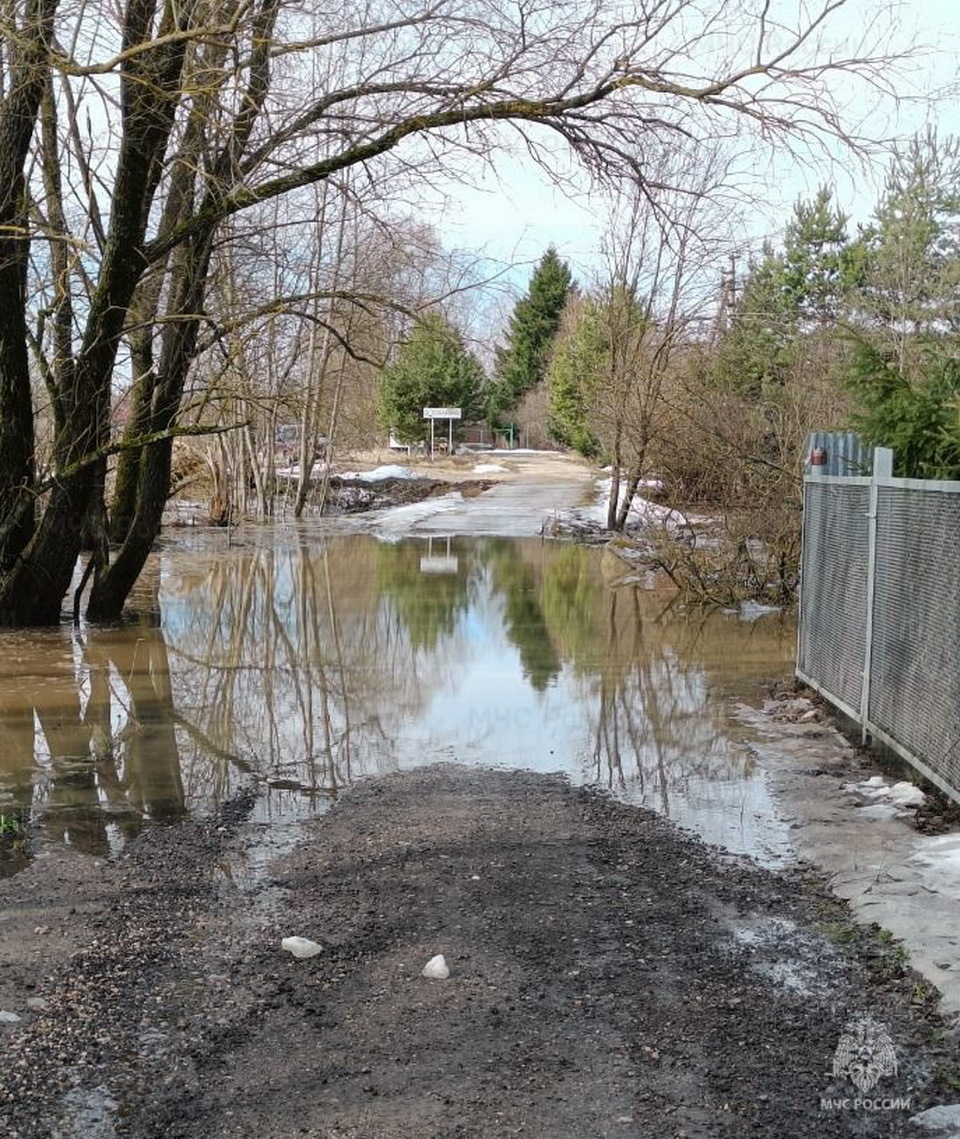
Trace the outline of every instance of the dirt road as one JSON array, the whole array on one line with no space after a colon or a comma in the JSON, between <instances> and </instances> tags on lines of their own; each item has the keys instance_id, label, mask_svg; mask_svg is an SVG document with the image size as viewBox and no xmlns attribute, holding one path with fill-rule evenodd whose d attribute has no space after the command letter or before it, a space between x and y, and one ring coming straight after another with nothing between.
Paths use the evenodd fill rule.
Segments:
<instances>
[{"instance_id":1,"label":"dirt road","mask_svg":"<svg viewBox=\"0 0 960 1139\"><path fill-rule=\"evenodd\" d=\"M558 514L580 506L596 497L597 470L577 457L551 452L509 452L440 459L433 463L403 461L403 465L421 477L444 480L452 485L480 478L493 484L480 495L464 498L454 495L443 501L436 500L371 515L363 521L364 527L378 533L394 536L452 534L483 536L525 537L539 535ZM376 465L369 455L365 466Z\"/></svg>"},{"instance_id":2,"label":"dirt road","mask_svg":"<svg viewBox=\"0 0 960 1139\"><path fill-rule=\"evenodd\" d=\"M956 1097L946 1083L958 1074L927 996L892 945L852 925L846 910L811 876L774 874L706 848L658 818L544 776L444 767L417 771L357 785L325 818L304 826L299 845L254 876L265 831L245 821L246 802L234 803L219 820L151 830L93 877L64 886L34 866L0 885L2 910L29 926L44 916L43 958L11 954L14 923L4 924L0 945L3 1008L28 991L46 1004L3 1027L0 1120L3 1135L215 1139L226 1136L427 1139L516 1135L561 1139L652 1136L790 1137L906 1134L909 1114ZM846 1024L867 1012L896 1051L897 1071L881 1077L868 1097L877 1108L854 1107L856 1086L831 1070ZM293 933L324 945L321 955L300 962L281 952L280 939ZM426 980L419 970L436 953L444 953L452 971L449 980Z\"/></svg>"}]
</instances>

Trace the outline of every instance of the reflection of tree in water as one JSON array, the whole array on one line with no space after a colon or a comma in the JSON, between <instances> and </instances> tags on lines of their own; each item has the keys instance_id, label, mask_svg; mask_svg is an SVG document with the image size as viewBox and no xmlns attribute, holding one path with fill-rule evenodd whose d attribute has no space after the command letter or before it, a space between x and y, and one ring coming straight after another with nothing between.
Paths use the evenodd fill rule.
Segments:
<instances>
[{"instance_id":1,"label":"reflection of tree in water","mask_svg":"<svg viewBox=\"0 0 960 1139\"><path fill-rule=\"evenodd\" d=\"M185 770L202 769L218 754L226 771L241 756L267 777L269 793L331 796L358 775L396 766L394 742L405 719L419 709L443 672L443 653L418 655L416 637L427 644L443 623L434 615L425 619L412 602L404 606L377 604L384 564L397 582L396 548L348 537L322 545L291 546L210 556L201 575L193 558L189 579L180 593L173 583L166 621L179 708L191 717L187 728ZM419 547L405 548L402 565L419 578Z\"/></svg>"},{"instance_id":2,"label":"reflection of tree in water","mask_svg":"<svg viewBox=\"0 0 960 1139\"><path fill-rule=\"evenodd\" d=\"M567 545L553 548L543 567L541 605L546 624L563 659L571 662L576 670L595 671L600 652L598 637L602 636L603 601L608 593L598 579L596 551L580 546Z\"/></svg>"},{"instance_id":3,"label":"reflection of tree in water","mask_svg":"<svg viewBox=\"0 0 960 1139\"><path fill-rule=\"evenodd\" d=\"M570 546L544 562L540 604L552 640L572 664L589 697L594 778L608 786L624 788L628 783L644 797L656 799L661 809L667 812L671 795L681 792L692 781L726 779L747 773L752 762L745 750L732 745L724 702L707 698L712 687L728 687L741 659L755 669L760 661L776 669L788 655L769 631L718 614L706 615L681 611L672 598L629 587L610 589L601 586L591 550Z\"/></svg>"},{"instance_id":4,"label":"reflection of tree in water","mask_svg":"<svg viewBox=\"0 0 960 1139\"><path fill-rule=\"evenodd\" d=\"M27 644L28 652L9 664L0 691L0 783L20 809L21 818L33 817L51 837L89 853L104 854L109 850L108 824L115 823L127 837L138 831L144 818L169 819L183 814L184 805L164 640L155 624L117 629L92 629L74 643L63 633L36 634Z\"/></svg>"},{"instance_id":5,"label":"reflection of tree in water","mask_svg":"<svg viewBox=\"0 0 960 1139\"><path fill-rule=\"evenodd\" d=\"M492 585L503 596L505 629L509 640L517 647L524 675L537 692L543 692L559 675L562 663L552 642L540 601L541 587L535 567L521 559L519 545L515 542L494 540L489 543Z\"/></svg>"},{"instance_id":6,"label":"reflection of tree in water","mask_svg":"<svg viewBox=\"0 0 960 1139\"><path fill-rule=\"evenodd\" d=\"M630 781L645 798L656 800L663 813L669 813L671 796L683 793L693 782L725 780L749 775L754 764L749 752L731 741L727 709L722 700L709 699L714 671L721 675L736 671L737 654L754 631L719 614L697 616L680 611L672 601L635 589L609 591L605 598L606 620L596 626L605 629L602 662L595 684L597 699L593 752L596 779L622 788ZM757 639L769 644L763 633Z\"/></svg>"},{"instance_id":7,"label":"reflection of tree in water","mask_svg":"<svg viewBox=\"0 0 960 1139\"><path fill-rule=\"evenodd\" d=\"M421 573L421 562L427 549L422 543L404 542L396 544L379 544L376 551L376 584L380 596L388 602L404 625L412 645L417 649L435 649L440 639L454 634L459 617L466 612L470 604L470 574L463 560L456 555L457 545L451 545L451 557L457 557L457 569L453 572Z\"/></svg>"}]
</instances>

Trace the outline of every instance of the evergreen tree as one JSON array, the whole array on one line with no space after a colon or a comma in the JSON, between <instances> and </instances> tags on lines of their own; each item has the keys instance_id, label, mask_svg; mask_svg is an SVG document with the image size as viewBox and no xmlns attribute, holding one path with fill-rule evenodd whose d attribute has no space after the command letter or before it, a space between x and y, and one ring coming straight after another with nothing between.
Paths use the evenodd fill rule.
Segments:
<instances>
[{"instance_id":1,"label":"evergreen tree","mask_svg":"<svg viewBox=\"0 0 960 1139\"><path fill-rule=\"evenodd\" d=\"M531 277L527 295L517 302L510 321L506 346L497 350L496 377L490 389L487 410L490 421L495 424L502 422L504 415L514 410L524 395L544 379L551 346L558 329L562 312L572 285L572 277L568 264L560 259L552 245L541 259Z\"/></svg>"},{"instance_id":2,"label":"evergreen tree","mask_svg":"<svg viewBox=\"0 0 960 1139\"><path fill-rule=\"evenodd\" d=\"M895 475L902 477L960 480L960 362L949 358L930 358L924 372L911 378L864 341L858 344L849 384L860 400L860 409L854 418L854 425L869 443L893 448Z\"/></svg>"},{"instance_id":3,"label":"evergreen tree","mask_svg":"<svg viewBox=\"0 0 960 1139\"><path fill-rule=\"evenodd\" d=\"M795 313L792 309L784 285L784 256L766 243L760 259L751 263L734 305L728 328L723 330L718 352L715 372L717 385L724 390L751 399L757 399L765 392L782 385L790 364L790 348L796 329Z\"/></svg>"},{"instance_id":4,"label":"evergreen tree","mask_svg":"<svg viewBox=\"0 0 960 1139\"><path fill-rule=\"evenodd\" d=\"M870 443L893 447L897 475L925 478L960 478L960 369L956 357L956 337L960 324L957 296L960 292L960 139L940 140L932 129L895 153L873 221L858 243L862 279L856 295L853 320L857 330L857 343L847 378L860 407L853 422Z\"/></svg>"},{"instance_id":5,"label":"evergreen tree","mask_svg":"<svg viewBox=\"0 0 960 1139\"><path fill-rule=\"evenodd\" d=\"M832 205L832 191L822 186L812 201L799 201L795 204L793 217L786 227L783 254L780 265L781 286L784 291L786 304L798 320L823 326L837 319L856 273L855 258L850 249L846 216Z\"/></svg>"},{"instance_id":6,"label":"evergreen tree","mask_svg":"<svg viewBox=\"0 0 960 1139\"><path fill-rule=\"evenodd\" d=\"M596 389L608 355L602 327L601 315L595 300L577 295L571 299L564 314L547 370L549 401L548 428L552 437L562 446L570 447L587 457L596 456L600 445L591 427L591 412L596 399Z\"/></svg>"},{"instance_id":7,"label":"evergreen tree","mask_svg":"<svg viewBox=\"0 0 960 1139\"><path fill-rule=\"evenodd\" d=\"M862 264L862 281L858 296L858 322L882 352L891 352L900 368L909 370L912 356L922 367L927 349L947 333L957 334L959 324L956 299L960 286L960 140L951 137L941 142L932 130L895 154L873 222L860 237L859 253Z\"/></svg>"},{"instance_id":8,"label":"evergreen tree","mask_svg":"<svg viewBox=\"0 0 960 1139\"><path fill-rule=\"evenodd\" d=\"M438 312L428 312L418 317L407 340L402 345L394 363L385 368L381 376L379 398L379 415L382 426L391 431L401 442L415 442L428 438L429 432L423 418L423 408L427 406L453 406L461 408L464 421L476 418L482 411L484 375L480 362L466 349L462 334Z\"/></svg>"},{"instance_id":9,"label":"evergreen tree","mask_svg":"<svg viewBox=\"0 0 960 1139\"><path fill-rule=\"evenodd\" d=\"M860 270L861 253L848 240L845 215L832 205L832 192L824 186L811 201L798 200L784 234L782 251L767 242L759 259L751 263L720 345L716 373L719 387L754 400L775 393L783 386L810 338L834 327L844 311Z\"/></svg>"}]
</instances>

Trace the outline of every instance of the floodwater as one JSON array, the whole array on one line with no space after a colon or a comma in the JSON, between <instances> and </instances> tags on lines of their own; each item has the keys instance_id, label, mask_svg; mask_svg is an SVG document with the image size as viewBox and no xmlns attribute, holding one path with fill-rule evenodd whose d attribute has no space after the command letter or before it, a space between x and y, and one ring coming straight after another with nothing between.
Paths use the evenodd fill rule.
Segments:
<instances>
[{"instance_id":1,"label":"floodwater","mask_svg":"<svg viewBox=\"0 0 960 1139\"><path fill-rule=\"evenodd\" d=\"M791 672L795 632L788 621L773 613L748 622L734 614L686 615L666 595L611 583L618 562L597 549L533 538L424 538L385 543L365 534L332 535L309 523L302 528L247 530L240 542L222 533L179 534L154 555L134 600L142 615L123 627L0 633L0 873L12 873L46 844L63 842L96 856L114 851L144 826L209 811L252 780L261 786L255 816L281 824L323 810L345 787L362 778L438 761L553 770L659 811L716 843L774 864L788 854L787 834L749 747L748 729L730 717L732 702L759 698L762 681Z\"/></svg>"}]
</instances>

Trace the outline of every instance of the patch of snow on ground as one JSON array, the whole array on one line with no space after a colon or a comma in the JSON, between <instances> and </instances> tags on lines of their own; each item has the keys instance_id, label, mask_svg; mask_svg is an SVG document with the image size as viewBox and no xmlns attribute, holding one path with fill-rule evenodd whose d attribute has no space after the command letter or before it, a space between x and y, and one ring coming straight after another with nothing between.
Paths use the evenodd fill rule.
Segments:
<instances>
[{"instance_id":1,"label":"patch of snow on ground","mask_svg":"<svg viewBox=\"0 0 960 1139\"><path fill-rule=\"evenodd\" d=\"M371 517L371 522L375 518L375 535L380 540L392 544L400 541L411 534L414 525L424 519L456 509L463 503L463 495L457 491L443 496L401 506L392 507Z\"/></svg>"},{"instance_id":2,"label":"patch of snow on ground","mask_svg":"<svg viewBox=\"0 0 960 1139\"><path fill-rule=\"evenodd\" d=\"M765 605L752 600L748 600L741 603L739 614L741 620L747 622L757 621L760 617L773 613L777 613L781 611L781 607L777 606Z\"/></svg>"},{"instance_id":3,"label":"patch of snow on ground","mask_svg":"<svg viewBox=\"0 0 960 1139\"><path fill-rule=\"evenodd\" d=\"M342 479L369 482L377 482L393 478L402 479L413 479L418 477L416 473L408 468L397 465L385 465L368 472L343 472L338 476Z\"/></svg>"},{"instance_id":4,"label":"patch of snow on ground","mask_svg":"<svg viewBox=\"0 0 960 1139\"><path fill-rule=\"evenodd\" d=\"M919 807L924 805L926 801L926 795L915 785L908 781L902 781L893 785L890 789L890 800L902 807Z\"/></svg>"},{"instance_id":5,"label":"patch of snow on ground","mask_svg":"<svg viewBox=\"0 0 960 1139\"><path fill-rule=\"evenodd\" d=\"M691 523L704 523L710 521L706 516L686 515L675 509L635 495L628 517L628 526L658 526L673 532L682 529ZM607 507L612 485L612 478L597 480L597 492L595 502L570 512L573 518L605 528L607 517ZM644 480L643 485L659 489L659 480ZM620 486L621 503L626 492L625 480Z\"/></svg>"},{"instance_id":6,"label":"patch of snow on ground","mask_svg":"<svg viewBox=\"0 0 960 1139\"><path fill-rule=\"evenodd\" d=\"M507 468L497 464L489 463L481 463L474 466L473 471L478 474L495 473L507 472Z\"/></svg>"},{"instance_id":7,"label":"patch of snow on ground","mask_svg":"<svg viewBox=\"0 0 960 1139\"><path fill-rule=\"evenodd\" d=\"M300 466L297 462L286 466L277 467L274 473L277 478L284 479L299 479L300 473ZM326 464L318 462L314 464L311 470L312 477L317 477L322 475L326 469Z\"/></svg>"},{"instance_id":8,"label":"patch of snow on ground","mask_svg":"<svg viewBox=\"0 0 960 1139\"><path fill-rule=\"evenodd\" d=\"M555 450L546 450L530 448L493 448L485 453L493 455L528 455L551 456L559 456L562 452Z\"/></svg>"},{"instance_id":9,"label":"patch of snow on ground","mask_svg":"<svg viewBox=\"0 0 960 1139\"><path fill-rule=\"evenodd\" d=\"M926 796L917 786L906 780L890 785L883 775L876 775L862 782L844 784L842 789L848 793L854 795L861 803L861 814L870 818L886 818L906 813L909 809L921 806L926 802Z\"/></svg>"},{"instance_id":10,"label":"patch of snow on ground","mask_svg":"<svg viewBox=\"0 0 960 1139\"><path fill-rule=\"evenodd\" d=\"M922 868L922 882L927 889L953 898L960 901L960 833L950 833L944 835L924 837L918 841L915 851L908 861Z\"/></svg>"}]
</instances>

